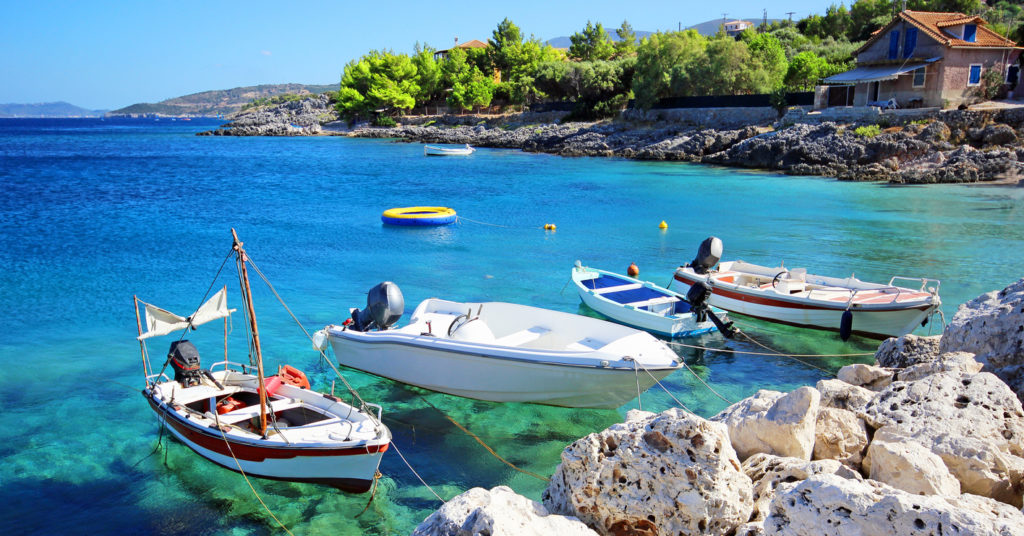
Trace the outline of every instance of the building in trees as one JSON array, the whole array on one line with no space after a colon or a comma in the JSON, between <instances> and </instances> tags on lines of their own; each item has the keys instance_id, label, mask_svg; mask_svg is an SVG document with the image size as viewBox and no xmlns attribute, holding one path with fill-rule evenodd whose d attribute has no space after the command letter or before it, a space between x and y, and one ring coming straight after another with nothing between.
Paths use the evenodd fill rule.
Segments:
<instances>
[{"instance_id":1,"label":"building in trees","mask_svg":"<svg viewBox=\"0 0 1024 536\"><path fill-rule=\"evenodd\" d=\"M954 107L983 97L991 97L992 85L1001 85L1004 81L1014 87L1019 79L1018 59L1022 50L1016 43L992 31L982 17L958 13L925 12L904 10L888 24L876 32L854 53L857 68L823 79L830 86L830 104L865 105L894 102L901 108L920 106Z\"/></svg>"}]
</instances>

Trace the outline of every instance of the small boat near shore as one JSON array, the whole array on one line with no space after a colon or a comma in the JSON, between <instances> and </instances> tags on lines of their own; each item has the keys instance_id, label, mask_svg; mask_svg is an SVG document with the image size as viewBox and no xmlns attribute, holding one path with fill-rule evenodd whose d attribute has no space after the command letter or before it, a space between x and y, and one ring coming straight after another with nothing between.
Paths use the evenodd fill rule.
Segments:
<instances>
[{"instance_id":1,"label":"small boat near shore","mask_svg":"<svg viewBox=\"0 0 1024 536\"><path fill-rule=\"evenodd\" d=\"M522 305L498 302L469 303L430 298L420 303L405 326L392 329L402 315L405 301L396 285L386 281L370 290L365 310L352 309L352 317L340 325L328 325L313 338L325 347L328 341L340 364L411 385L463 397L500 402L525 402L567 407L616 408L624 404L682 366L681 359L665 344L648 333L594 318Z\"/></svg>"},{"instance_id":2,"label":"small boat near shore","mask_svg":"<svg viewBox=\"0 0 1024 536\"><path fill-rule=\"evenodd\" d=\"M467 156L472 154L476 149L467 144L463 147L446 147L430 145L424 145L424 156Z\"/></svg>"},{"instance_id":3,"label":"small boat near shore","mask_svg":"<svg viewBox=\"0 0 1024 536\"><path fill-rule=\"evenodd\" d=\"M691 287L701 285L710 291L709 304L731 312L791 325L839 331L844 341L853 333L872 338L898 337L911 332L919 325L924 325L939 309L941 302L938 292L941 281L935 279L893 276L887 284L864 282L854 277L838 278L808 274L804 268L767 267L739 261L719 262L722 251L721 241L713 236L702 243L696 259L674 271L674 280ZM895 286L896 281L920 283L918 288Z\"/></svg>"},{"instance_id":4,"label":"small boat near shore","mask_svg":"<svg viewBox=\"0 0 1024 536\"><path fill-rule=\"evenodd\" d=\"M715 324L698 310L694 311L685 297L651 283L623 275L583 266L578 260L572 269L571 277L582 302L595 311L617 322L639 329L670 338L695 336L718 330Z\"/></svg>"},{"instance_id":5,"label":"small boat near shore","mask_svg":"<svg viewBox=\"0 0 1024 536\"><path fill-rule=\"evenodd\" d=\"M159 372L153 372L146 345L148 338L194 328L214 320L225 318L225 339L228 333L227 318L236 310L227 308L227 290L226 285L191 315L183 317L135 299L137 315L141 303L145 311L146 331L139 319L139 337L146 376L146 386L142 393L160 421L180 441L201 456L225 468L251 476L269 479L330 485L344 491L362 493L371 488L384 452L390 447L391 433L381 420L381 407L361 402L360 407L352 406L333 396L312 391L304 373L286 365L276 375L264 377L261 343L254 314L246 269L247 255L235 234L233 246L239 270L251 354L249 364L228 362L225 342L223 360L203 370L197 348L183 337L171 343L167 358ZM168 364L174 370L174 379L164 374Z\"/></svg>"}]
</instances>

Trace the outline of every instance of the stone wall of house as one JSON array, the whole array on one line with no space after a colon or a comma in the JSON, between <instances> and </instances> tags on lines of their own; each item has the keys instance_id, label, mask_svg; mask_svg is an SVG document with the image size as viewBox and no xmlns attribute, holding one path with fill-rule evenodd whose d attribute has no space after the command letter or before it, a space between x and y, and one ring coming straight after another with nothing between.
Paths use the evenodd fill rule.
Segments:
<instances>
[{"instance_id":1,"label":"stone wall of house","mask_svg":"<svg viewBox=\"0 0 1024 536\"><path fill-rule=\"evenodd\" d=\"M982 74L991 69L997 69L1005 79L1006 64L1010 61L1004 51L989 49L948 49L940 63L940 76L942 84L940 99L945 100L949 107L955 107L964 102L969 103L977 99L977 95L981 83L972 86L968 85L970 65L975 64L982 64Z\"/></svg>"},{"instance_id":2,"label":"stone wall of house","mask_svg":"<svg viewBox=\"0 0 1024 536\"><path fill-rule=\"evenodd\" d=\"M685 125L701 127L728 128L734 128L757 124L770 124L778 118L777 112L772 107L737 107L735 108L692 108L654 109L646 111L638 109L628 109L621 114L623 119L634 121L673 121Z\"/></svg>"}]
</instances>

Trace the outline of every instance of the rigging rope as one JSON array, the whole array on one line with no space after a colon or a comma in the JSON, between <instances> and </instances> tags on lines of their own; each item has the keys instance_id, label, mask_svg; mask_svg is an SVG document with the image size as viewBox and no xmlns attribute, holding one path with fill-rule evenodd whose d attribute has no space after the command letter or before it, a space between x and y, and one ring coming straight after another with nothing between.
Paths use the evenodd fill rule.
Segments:
<instances>
[{"instance_id":1,"label":"rigging rope","mask_svg":"<svg viewBox=\"0 0 1024 536\"><path fill-rule=\"evenodd\" d=\"M447 502L438 495L423 479L413 468L401 452L396 443L392 441L391 445L395 450L402 460L410 470L419 480L423 486L427 489L443 504L447 504Z\"/></svg>"},{"instance_id":2,"label":"rigging rope","mask_svg":"<svg viewBox=\"0 0 1024 536\"><path fill-rule=\"evenodd\" d=\"M659 387L661 387L672 400L676 402L677 405L686 411L692 414L696 415L696 413L691 410L684 404L680 401L658 380L651 372L641 365L640 365L651 377ZM635 367L637 362L634 360Z\"/></svg>"},{"instance_id":3,"label":"rigging rope","mask_svg":"<svg viewBox=\"0 0 1024 536\"><path fill-rule=\"evenodd\" d=\"M765 356L806 357L851 357L874 356L875 352L838 354L787 354L777 351L758 342L751 340L756 344L771 351L771 353L765 352L754 352L742 350L736 350L724 348L717 348L698 345L693 345L672 341L664 341L671 345L689 348L705 350L723 353L743 354ZM741 331L740 333L749 339L750 337Z\"/></svg>"}]
</instances>

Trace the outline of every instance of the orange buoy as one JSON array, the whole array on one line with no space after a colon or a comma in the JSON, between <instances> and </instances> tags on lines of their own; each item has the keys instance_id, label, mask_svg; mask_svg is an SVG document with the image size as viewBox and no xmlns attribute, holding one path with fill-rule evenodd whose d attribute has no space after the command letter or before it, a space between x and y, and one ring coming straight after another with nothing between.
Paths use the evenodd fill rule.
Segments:
<instances>
[{"instance_id":1,"label":"orange buoy","mask_svg":"<svg viewBox=\"0 0 1024 536\"><path fill-rule=\"evenodd\" d=\"M639 272L639 268L638 267L635 263L631 263L628 268L627 271L627 275L631 277L635 277L638 276Z\"/></svg>"}]
</instances>

